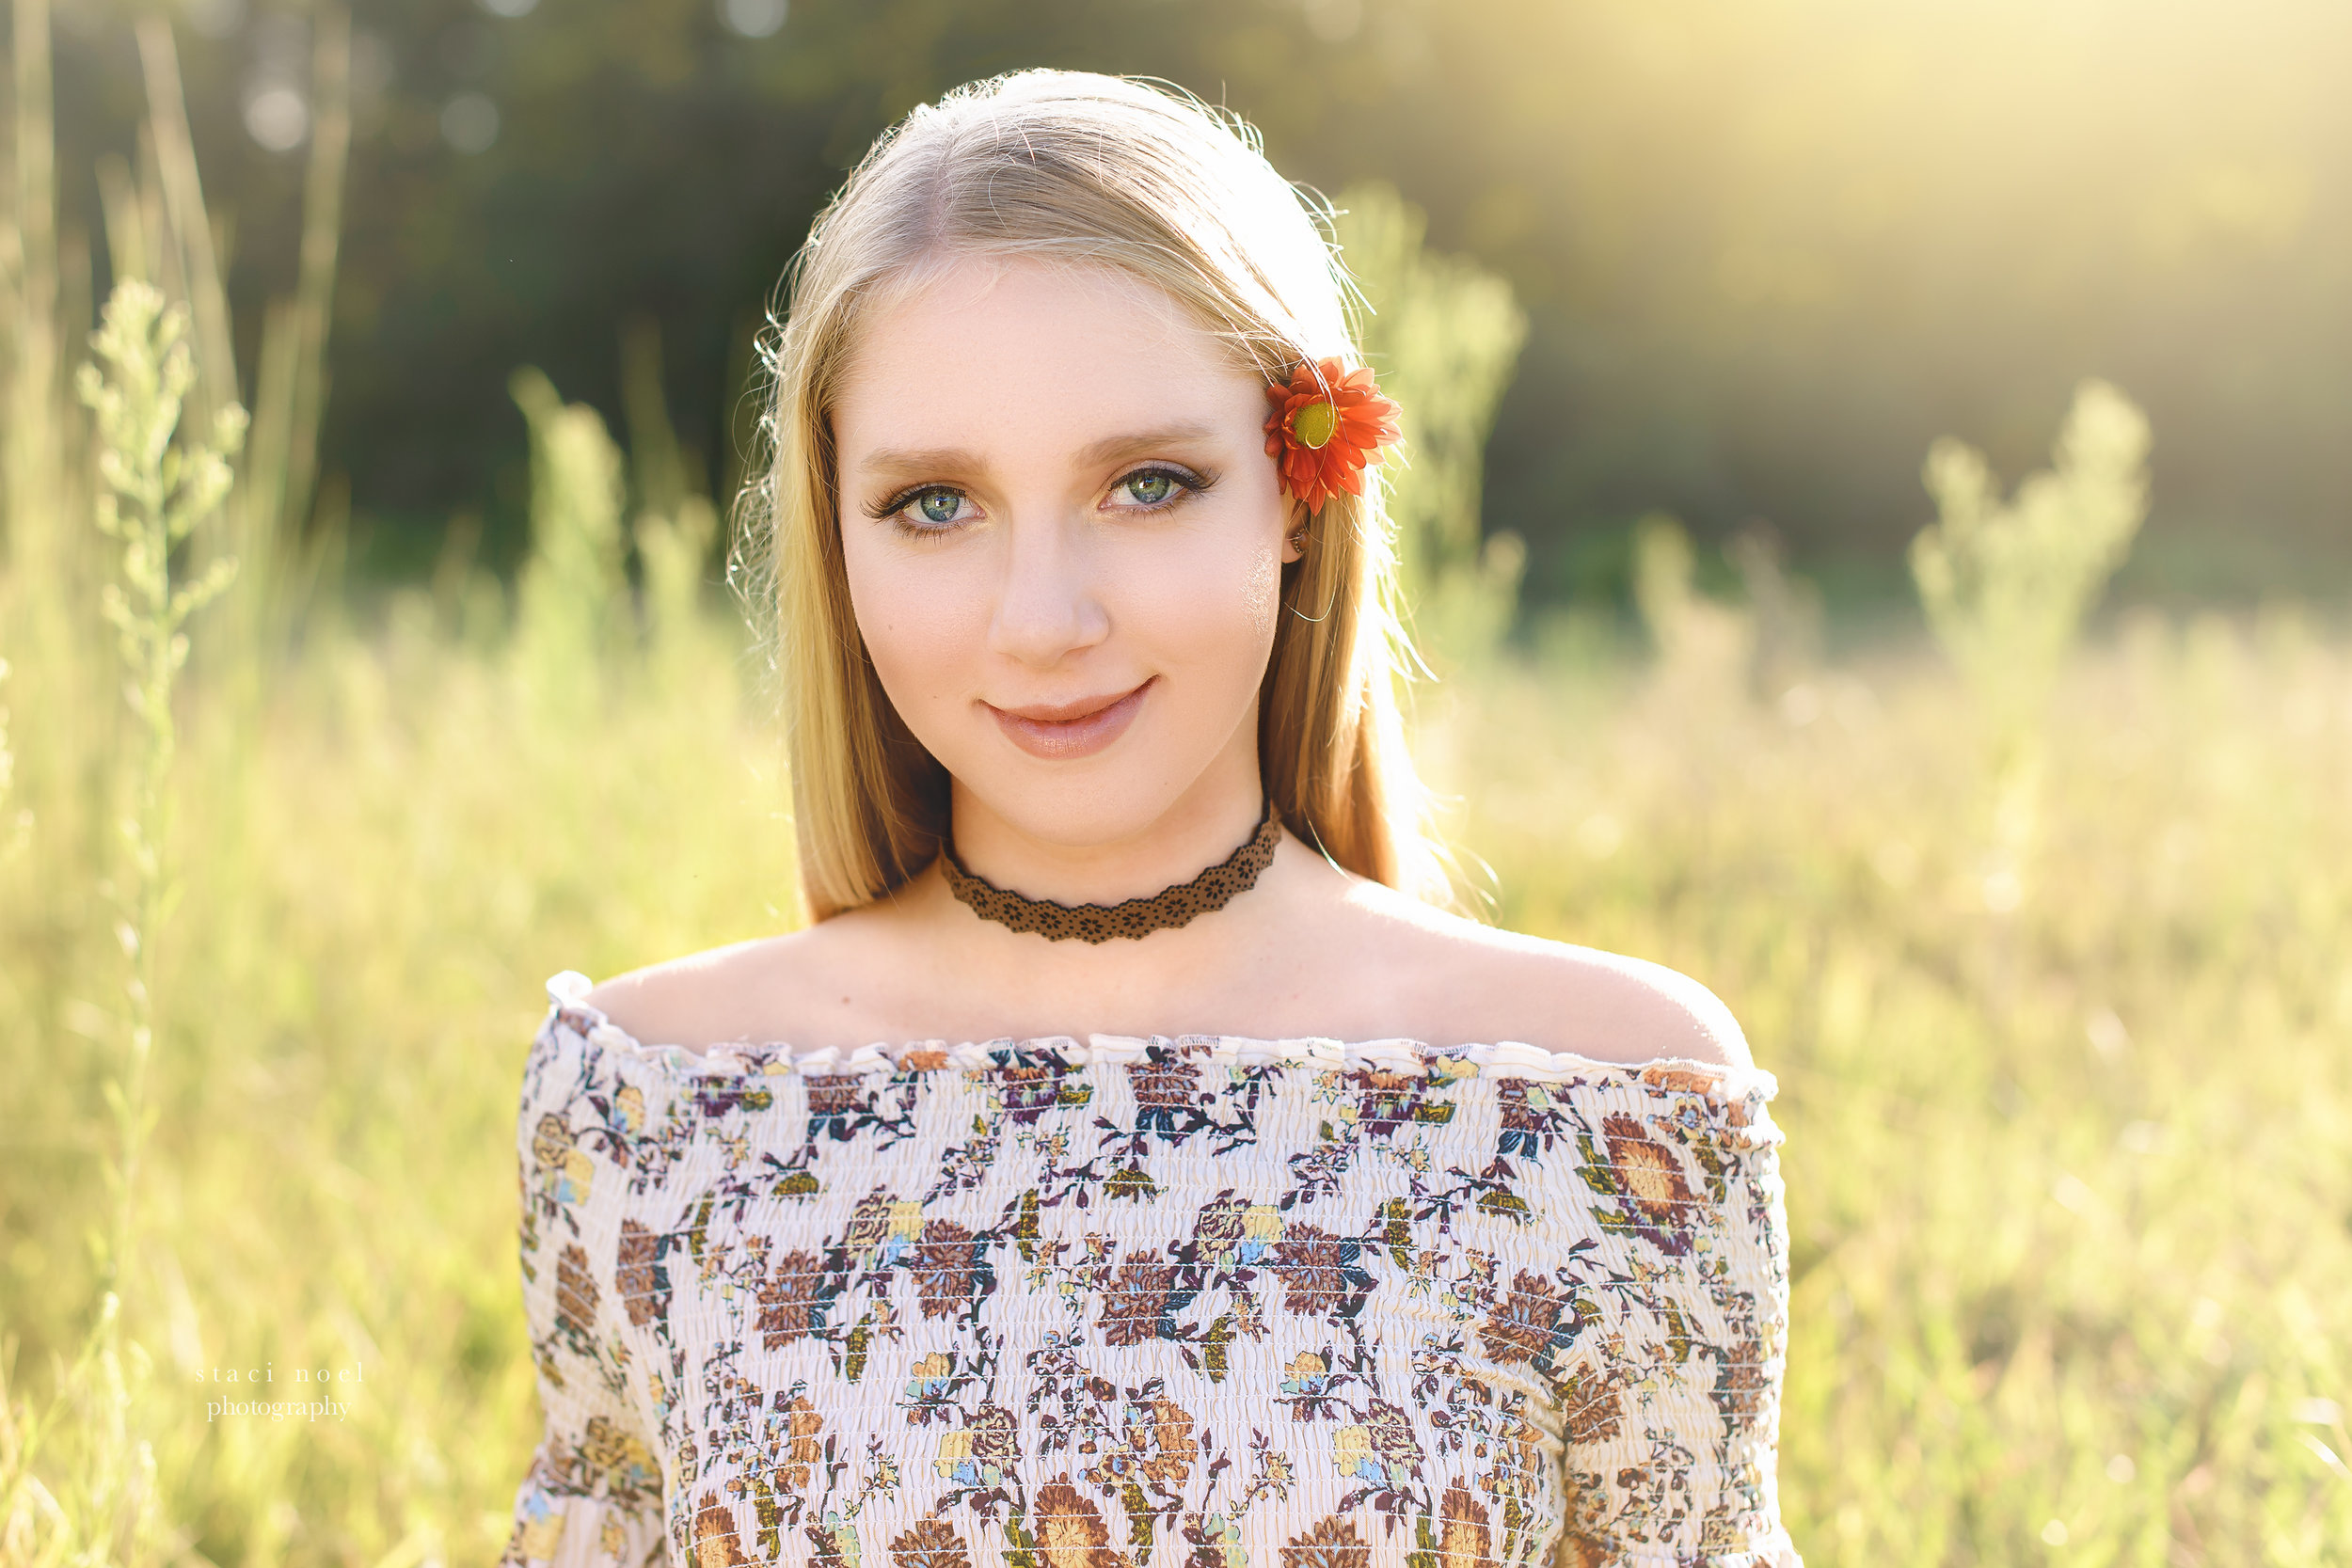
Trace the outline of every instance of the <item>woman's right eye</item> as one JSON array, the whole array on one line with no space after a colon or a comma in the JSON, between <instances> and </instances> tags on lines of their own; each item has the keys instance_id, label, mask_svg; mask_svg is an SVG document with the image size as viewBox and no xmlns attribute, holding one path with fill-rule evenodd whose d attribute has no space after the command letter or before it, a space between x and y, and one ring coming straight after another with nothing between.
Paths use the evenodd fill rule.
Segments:
<instances>
[{"instance_id":1,"label":"woman's right eye","mask_svg":"<svg viewBox=\"0 0 2352 1568\"><path fill-rule=\"evenodd\" d=\"M881 515L898 517L904 526L914 531L926 532L941 531L968 519L968 499L962 491L949 487L933 486L904 494L887 505Z\"/></svg>"}]
</instances>

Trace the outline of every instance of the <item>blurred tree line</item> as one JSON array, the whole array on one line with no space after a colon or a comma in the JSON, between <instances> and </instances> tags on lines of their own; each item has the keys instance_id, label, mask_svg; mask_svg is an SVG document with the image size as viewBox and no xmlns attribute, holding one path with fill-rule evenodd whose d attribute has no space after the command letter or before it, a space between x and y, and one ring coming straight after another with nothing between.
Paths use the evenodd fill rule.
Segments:
<instances>
[{"instance_id":1,"label":"blurred tree line","mask_svg":"<svg viewBox=\"0 0 2352 1568\"><path fill-rule=\"evenodd\" d=\"M1484 527L1526 539L1526 593L1538 601L1622 593L1635 518L1663 509L1712 541L1765 520L1833 591L1900 583L1903 546L1931 513L1916 455L1938 434L1964 436L2005 475L2028 467L2084 375L2125 388L2166 436L2153 458L2158 503L2126 577L2140 592L2226 593L2352 581L2352 480L2336 430L2352 400L2352 101L2336 89L2352 59L2352 11L2317 0L2188 8L2108 0L1949 0L1896 8L1852 0L363 0L353 8L351 166L330 346L321 504L351 506L374 570L421 576L452 536L507 564L523 547L531 451L507 377L525 362L614 418L624 413L625 354L657 354L690 488L723 498L750 436L750 338L810 216L874 135L913 105L971 77L1039 63L1163 76L1249 117L1285 173L1327 190L1387 180L1427 214L1428 240L1509 279L1528 330L1486 458ZM294 284L310 67L308 11L262 0L176 0L190 116L243 331ZM102 298L107 272L89 169L103 151L136 158L143 104L130 0L60 0L56 14L61 232Z\"/></svg>"}]
</instances>

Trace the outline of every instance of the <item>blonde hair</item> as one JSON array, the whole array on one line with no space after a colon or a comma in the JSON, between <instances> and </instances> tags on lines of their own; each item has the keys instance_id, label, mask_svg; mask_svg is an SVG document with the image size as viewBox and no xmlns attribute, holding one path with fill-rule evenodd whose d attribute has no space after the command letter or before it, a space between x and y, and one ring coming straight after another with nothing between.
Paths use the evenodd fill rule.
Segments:
<instances>
[{"instance_id":1,"label":"blonde hair","mask_svg":"<svg viewBox=\"0 0 2352 1568\"><path fill-rule=\"evenodd\" d=\"M947 778L887 700L853 619L840 544L832 408L864 312L965 256L1026 256L1120 268L1160 288L1272 383L1303 360L1359 361L1328 219L1275 172L1247 123L1170 90L1092 73L1033 70L967 86L914 111L876 143L817 221L787 276L788 306L761 346L773 388L765 425L773 458L746 497L737 559L761 617L772 613L804 899L818 921L880 897L930 865L948 827ZM1423 895L1442 894L1439 863L1424 829L1425 799L1404 747L1397 689L1411 655L1393 606L1395 552L1379 484L1368 482L1363 497L1335 496L1313 520L1303 560L1284 569L1279 621L1261 691L1259 740L1263 783L1286 827L1349 872Z\"/></svg>"}]
</instances>

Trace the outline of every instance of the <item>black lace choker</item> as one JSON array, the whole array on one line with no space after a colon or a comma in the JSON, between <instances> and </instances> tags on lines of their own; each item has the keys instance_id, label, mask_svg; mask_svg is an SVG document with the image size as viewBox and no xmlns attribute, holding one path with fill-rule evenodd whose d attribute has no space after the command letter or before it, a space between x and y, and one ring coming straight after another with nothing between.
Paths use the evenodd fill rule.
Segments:
<instances>
[{"instance_id":1,"label":"black lace choker","mask_svg":"<svg viewBox=\"0 0 2352 1568\"><path fill-rule=\"evenodd\" d=\"M1076 940L1097 944L1114 939L1138 940L1155 930L1179 928L1200 915L1216 911L1252 886L1272 859L1283 830L1269 798L1264 816L1254 834L1223 862L1205 870L1192 879L1152 895L1112 905L1091 904L1073 906L1030 898L997 886L969 872L957 859L949 843L941 843L941 865L953 895L981 917L1020 932L1040 934L1053 941Z\"/></svg>"}]
</instances>

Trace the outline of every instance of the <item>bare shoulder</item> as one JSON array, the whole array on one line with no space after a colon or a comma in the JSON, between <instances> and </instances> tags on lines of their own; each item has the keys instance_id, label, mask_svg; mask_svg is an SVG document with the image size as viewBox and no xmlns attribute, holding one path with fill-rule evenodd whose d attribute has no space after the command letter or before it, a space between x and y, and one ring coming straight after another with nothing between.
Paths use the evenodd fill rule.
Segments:
<instances>
[{"instance_id":1,"label":"bare shoulder","mask_svg":"<svg viewBox=\"0 0 2352 1568\"><path fill-rule=\"evenodd\" d=\"M863 922L843 916L803 929L724 945L634 970L600 982L586 1001L635 1039L651 1044L676 1044L697 1051L721 1042L805 1044L806 1040L776 1041L768 1035L777 1020L792 1020L794 1028L825 1034L860 989L855 980L865 968Z\"/></svg>"},{"instance_id":2,"label":"bare shoulder","mask_svg":"<svg viewBox=\"0 0 2352 1568\"><path fill-rule=\"evenodd\" d=\"M1699 981L1656 962L1490 927L1368 883L1350 902L1380 933L1366 948L1403 981L1395 1000L1406 1013L1431 1021L1419 1036L1438 1043L1510 1040L1599 1060L1625 1062L1682 1059L1739 1069L1754 1065L1746 1038L1727 1006Z\"/></svg>"}]
</instances>

